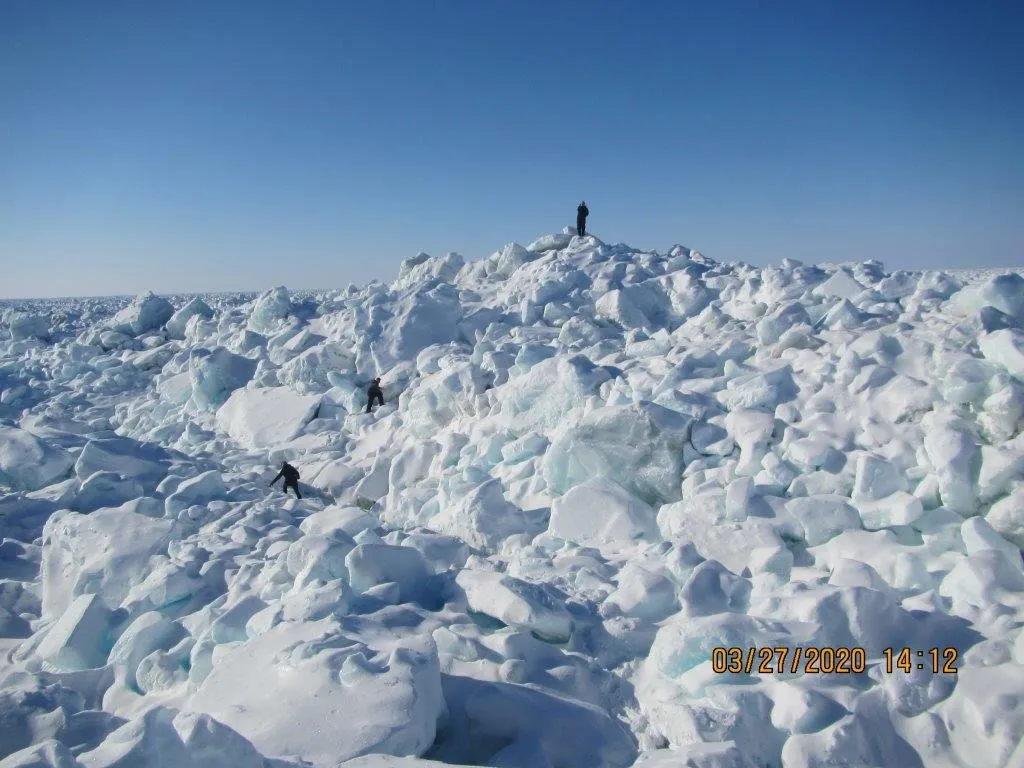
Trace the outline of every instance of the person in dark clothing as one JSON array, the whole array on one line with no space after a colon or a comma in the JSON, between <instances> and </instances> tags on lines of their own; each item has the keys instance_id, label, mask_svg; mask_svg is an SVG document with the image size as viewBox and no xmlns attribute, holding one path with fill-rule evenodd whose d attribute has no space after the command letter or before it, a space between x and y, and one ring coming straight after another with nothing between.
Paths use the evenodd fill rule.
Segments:
<instances>
[{"instance_id":1,"label":"person in dark clothing","mask_svg":"<svg viewBox=\"0 0 1024 768\"><path fill-rule=\"evenodd\" d=\"M374 402L377 401L382 407L384 404L384 399L382 390L380 386L380 377L373 379L368 389L368 402L367 404L366 413L370 413Z\"/></svg>"},{"instance_id":2,"label":"person in dark clothing","mask_svg":"<svg viewBox=\"0 0 1024 768\"><path fill-rule=\"evenodd\" d=\"M585 236L586 224L586 219L589 214L589 211L584 200L581 202L577 210L577 226L576 224L577 234L581 237Z\"/></svg>"},{"instance_id":3,"label":"person in dark clothing","mask_svg":"<svg viewBox=\"0 0 1024 768\"><path fill-rule=\"evenodd\" d=\"M268 485L273 486L280 478L284 477L283 489L286 494L289 488L293 489L298 500L302 498L299 490L298 483L300 476L298 470L287 462L283 462L281 469L277 476Z\"/></svg>"}]
</instances>

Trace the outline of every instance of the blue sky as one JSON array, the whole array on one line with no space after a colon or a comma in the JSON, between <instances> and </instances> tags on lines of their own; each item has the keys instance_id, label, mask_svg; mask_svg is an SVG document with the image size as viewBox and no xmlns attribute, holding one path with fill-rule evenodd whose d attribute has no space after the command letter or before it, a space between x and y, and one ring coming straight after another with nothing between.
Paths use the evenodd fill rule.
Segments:
<instances>
[{"instance_id":1,"label":"blue sky","mask_svg":"<svg viewBox=\"0 0 1024 768\"><path fill-rule=\"evenodd\" d=\"M113 0L94 2L0 2L0 294L7 297L112 293L332 287L394 277L400 260L418 251L482 258L511 240L523 243L573 222L578 200L588 199L592 232L607 241L663 250L679 242L720 260L767 264L788 256L811 262L879 258L890 268L1024 266L1024 6L1007 0L979 3L938 0L787 0L780 2L574 2L479 0L344 2L340 0Z\"/></svg>"}]
</instances>

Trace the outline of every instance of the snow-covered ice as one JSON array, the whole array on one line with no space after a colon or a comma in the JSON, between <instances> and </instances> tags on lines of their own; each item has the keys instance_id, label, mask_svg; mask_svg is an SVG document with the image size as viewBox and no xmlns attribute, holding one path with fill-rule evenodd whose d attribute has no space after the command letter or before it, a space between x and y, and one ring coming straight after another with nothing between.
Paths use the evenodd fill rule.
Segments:
<instances>
[{"instance_id":1,"label":"snow-covered ice","mask_svg":"<svg viewBox=\"0 0 1024 768\"><path fill-rule=\"evenodd\" d=\"M1024 279L1019 272L888 272L876 261L839 266L721 264L680 245L661 255L565 230L478 260L421 254L402 262L396 281L334 291L65 300L0 302L0 768L166 765L205 768L408 768L448 765L538 768L869 766L980 768L1024 765ZM856 649L851 669L816 674L793 658L813 647L824 665L842 648ZM300 469L302 500L266 486L285 459ZM366 385L380 375L387 404L366 415ZM737 654L740 666L719 670L727 654Z\"/></svg>"}]
</instances>

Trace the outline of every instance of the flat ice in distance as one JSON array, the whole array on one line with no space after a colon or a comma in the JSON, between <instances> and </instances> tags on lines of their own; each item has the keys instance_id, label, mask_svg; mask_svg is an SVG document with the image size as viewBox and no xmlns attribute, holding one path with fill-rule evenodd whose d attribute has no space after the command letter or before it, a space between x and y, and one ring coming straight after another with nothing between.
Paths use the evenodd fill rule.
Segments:
<instances>
[{"instance_id":1,"label":"flat ice in distance","mask_svg":"<svg viewBox=\"0 0 1024 768\"><path fill-rule=\"evenodd\" d=\"M680 246L656 254L563 232L474 261L421 254L403 263L396 281L330 292L84 299L0 303L0 767L392 768L452 765L530 768L914 766L976 768L1024 765L1024 279L1019 272L888 272L878 261L832 266L721 264ZM809 648L863 648L863 671L810 673L801 665L715 673L715 648ZM265 487L285 459L302 471L302 501ZM365 389L379 375L388 404L365 415Z\"/></svg>"}]
</instances>

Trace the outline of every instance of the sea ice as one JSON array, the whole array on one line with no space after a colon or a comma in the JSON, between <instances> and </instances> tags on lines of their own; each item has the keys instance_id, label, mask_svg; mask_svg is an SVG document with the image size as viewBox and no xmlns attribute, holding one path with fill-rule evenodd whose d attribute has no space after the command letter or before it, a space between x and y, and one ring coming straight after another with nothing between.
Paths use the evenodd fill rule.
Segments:
<instances>
[{"instance_id":1,"label":"sea ice","mask_svg":"<svg viewBox=\"0 0 1024 768\"><path fill-rule=\"evenodd\" d=\"M0 766L265 768L474 765L564 768L936 765L949 768L1024 764L1020 695L1024 657L1024 528L1020 271L890 272L874 260L837 266L720 264L680 245L662 254L575 236L569 228L523 248L513 243L484 261L420 254L404 261L395 280L329 291L85 299L0 304ZM721 650L865 647L866 673L808 674L800 670L717 672ZM886 648L956 648L959 673L883 671ZM302 471L302 500L265 487L284 459ZM366 415L366 386L381 375L388 405Z\"/></svg>"}]
</instances>

